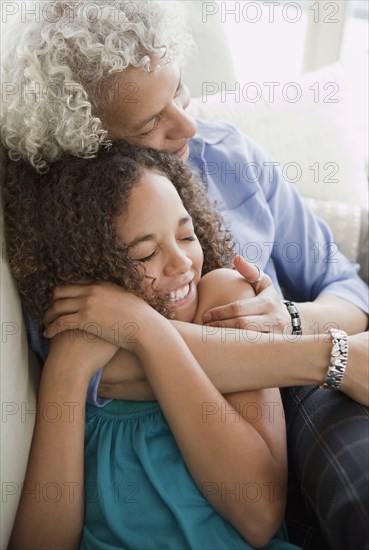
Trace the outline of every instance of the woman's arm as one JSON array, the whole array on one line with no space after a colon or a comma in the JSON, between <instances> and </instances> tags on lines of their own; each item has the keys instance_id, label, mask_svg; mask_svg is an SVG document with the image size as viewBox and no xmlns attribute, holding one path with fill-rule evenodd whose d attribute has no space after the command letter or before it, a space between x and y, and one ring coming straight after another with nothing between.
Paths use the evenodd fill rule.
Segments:
<instances>
[{"instance_id":1,"label":"woman's arm","mask_svg":"<svg viewBox=\"0 0 369 550\"><path fill-rule=\"evenodd\" d=\"M330 338L326 335L296 337L251 331L242 331L232 328L224 329L217 327L203 326L177 321L172 322L205 372L222 394L273 387L282 387L298 385L320 384L324 381L329 365L331 346ZM110 310L110 319L114 319L114 326L118 326L119 286L116 290L117 296L109 291L114 285L106 283L98 283L91 285L74 285L60 288L57 300L49 311L55 330L65 330L64 324L79 323L81 328L100 324L111 328L102 333L103 338L117 345L116 330L112 331L112 323L107 320L105 324L101 317L102 307ZM143 372L140 359L125 349L120 349L117 354L104 370L99 390L100 397L144 400L153 398L153 392ZM342 389L347 395L365 405L369 405L368 347L368 333L349 336L349 358ZM68 301L69 292L80 297L85 309L80 314L79 319L72 314L66 314L62 301ZM119 326L124 334L124 326Z\"/></svg>"},{"instance_id":2,"label":"woman's arm","mask_svg":"<svg viewBox=\"0 0 369 550\"><path fill-rule=\"evenodd\" d=\"M336 324L350 334L366 331L368 324L368 286L357 276L358 266L349 261L341 252L327 224L315 216L302 199L294 185L285 180L281 171L262 149L245 135L235 129L223 138L222 148L229 151L226 161L227 168L234 167L236 159L242 164L246 158L251 166L247 179L232 179L224 190L231 198L234 185L237 196L244 195L243 207L238 210L238 216L253 219L252 228L247 223L243 226L235 219L234 232L238 243L247 243L251 232L258 243L261 265L272 277L276 288L281 285L287 298L299 304L304 334L324 332L326 323ZM236 316L251 322L257 315L259 324L277 321L283 313L279 292L273 296L262 287L255 290L260 300L253 300L253 310L249 300L245 300L243 306L236 308ZM255 181L253 200L248 200L251 180ZM231 223L233 211L225 209L224 214ZM208 176L210 190L217 177ZM219 318L235 317L226 313ZM257 277L245 275L251 281ZM259 207L259 216L254 214ZM210 147L207 155L212 154ZM267 301L263 305L264 295ZM252 216L251 207L255 210Z\"/></svg>"},{"instance_id":3,"label":"woman's arm","mask_svg":"<svg viewBox=\"0 0 369 550\"><path fill-rule=\"evenodd\" d=\"M207 327L176 321L171 322L181 335L207 375L223 395L238 391L263 389L269 386L282 387L297 385L321 384L324 380L328 367L331 347L328 336L323 335L318 339L312 336L287 340L281 335L272 335L227 328ZM119 349L114 357L103 369L98 391L99 397L122 399L143 400L153 399L154 395L145 375L138 357L126 350ZM350 359L354 353L354 346L359 350L355 354L360 362L365 365L365 346L358 346L359 337L351 337L350 342Z\"/></svg>"},{"instance_id":4,"label":"woman's arm","mask_svg":"<svg viewBox=\"0 0 369 550\"><path fill-rule=\"evenodd\" d=\"M13 529L9 544L9 550L58 550L70 550L78 548L84 520L83 460L84 438L84 414L87 386L91 375L115 353L116 348L105 341L91 342L80 330L61 334L51 345L51 350L43 369L39 390L36 421L25 479Z\"/></svg>"},{"instance_id":5,"label":"woman's arm","mask_svg":"<svg viewBox=\"0 0 369 550\"><path fill-rule=\"evenodd\" d=\"M264 331L279 334L287 334L291 332L291 319L270 278L265 273L263 279L253 286L256 295L247 299L238 300L216 307L206 311L208 317L206 321L207 326L235 327L237 322L239 328ZM330 294L321 294L314 301L300 302L294 302L299 311L303 335L315 335L325 333L328 328L334 324L341 329L345 330L348 334L356 334L366 330L368 323L368 317L366 313L354 304L348 301ZM259 274L258 268L241 257L237 256L234 264L239 273L247 280L256 280Z\"/></svg>"},{"instance_id":6,"label":"woman's arm","mask_svg":"<svg viewBox=\"0 0 369 550\"><path fill-rule=\"evenodd\" d=\"M365 331L368 326L368 317L366 313L353 304L336 296L323 294L317 298L314 302L295 302L300 314L304 334L311 334L322 333L335 323L349 334L354 334Z\"/></svg>"}]
</instances>

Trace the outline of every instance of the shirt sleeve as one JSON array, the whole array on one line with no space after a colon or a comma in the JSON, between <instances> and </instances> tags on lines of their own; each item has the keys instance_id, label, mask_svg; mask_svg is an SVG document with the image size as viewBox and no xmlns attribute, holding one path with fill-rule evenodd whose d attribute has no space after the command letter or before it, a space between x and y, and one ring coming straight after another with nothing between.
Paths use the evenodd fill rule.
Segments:
<instances>
[{"instance_id":1,"label":"shirt sleeve","mask_svg":"<svg viewBox=\"0 0 369 550\"><path fill-rule=\"evenodd\" d=\"M340 252L339 248L327 223L316 217L304 202L298 192L291 183L285 181L278 166L273 166L272 162L261 148L254 144L254 149L256 161L261 168L261 186L273 217L275 238L272 248L272 256L281 286L285 289L289 298L299 301L312 301L321 295L333 295L350 302L368 314L368 304L369 288L360 278L358 274L360 266L351 262Z\"/></svg>"},{"instance_id":2,"label":"shirt sleeve","mask_svg":"<svg viewBox=\"0 0 369 550\"><path fill-rule=\"evenodd\" d=\"M42 337L39 323L27 311L23 306L23 313L30 345L32 350L36 353L42 363L42 364L46 361L50 348L48 341ZM100 398L97 394L102 372L101 368L91 379L88 386L86 398L87 402L98 407L102 407L111 401L111 399Z\"/></svg>"},{"instance_id":3,"label":"shirt sleeve","mask_svg":"<svg viewBox=\"0 0 369 550\"><path fill-rule=\"evenodd\" d=\"M88 403L94 405L98 407L103 407L113 399L102 398L97 395L99 385L102 373L102 369L100 369L91 379L88 386L86 400Z\"/></svg>"}]
</instances>

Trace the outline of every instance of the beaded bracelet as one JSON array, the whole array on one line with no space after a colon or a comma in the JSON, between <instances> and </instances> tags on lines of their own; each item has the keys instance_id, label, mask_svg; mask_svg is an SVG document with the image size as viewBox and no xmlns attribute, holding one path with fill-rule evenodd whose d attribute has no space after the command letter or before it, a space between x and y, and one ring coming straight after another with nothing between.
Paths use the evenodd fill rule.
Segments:
<instances>
[{"instance_id":1,"label":"beaded bracelet","mask_svg":"<svg viewBox=\"0 0 369 550\"><path fill-rule=\"evenodd\" d=\"M297 309L294 303L290 301L286 300L281 300L286 306L289 313L291 317L292 330L292 334L295 335L302 335L302 330L300 317Z\"/></svg>"},{"instance_id":2,"label":"beaded bracelet","mask_svg":"<svg viewBox=\"0 0 369 550\"><path fill-rule=\"evenodd\" d=\"M346 369L348 356L348 336L345 331L333 328L330 328L327 332L332 336L332 347L330 361L325 381L320 387L323 389L330 389L339 390Z\"/></svg>"}]
</instances>

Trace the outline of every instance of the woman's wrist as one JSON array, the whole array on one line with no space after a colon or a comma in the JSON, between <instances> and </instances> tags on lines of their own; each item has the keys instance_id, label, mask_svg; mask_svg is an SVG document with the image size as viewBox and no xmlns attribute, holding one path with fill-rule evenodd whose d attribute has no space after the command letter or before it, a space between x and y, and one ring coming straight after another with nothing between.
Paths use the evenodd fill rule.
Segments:
<instances>
[{"instance_id":1,"label":"woman's wrist","mask_svg":"<svg viewBox=\"0 0 369 550\"><path fill-rule=\"evenodd\" d=\"M274 344L272 342L272 362L274 355L283 358L286 366L286 375L288 382L282 386L302 385L306 385L310 384L319 385L323 383L325 379L330 361L331 345L330 337L325 334L318 337L309 335L305 336L295 336L296 342L290 339L286 340L284 336L275 337L275 348L273 349ZM291 374L287 374L288 370Z\"/></svg>"},{"instance_id":2,"label":"woman's wrist","mask_svg":"<svg viewBox=\"0 0 369 550\"><path fill-rule=\"evenodd\" d=\"M337 390L341 389L341 385L346 369L348 357L348 337L347 332L337 329L332 328L327 331L332 340L332 345L330 361L324 382L320 387L323 389L332 389Z\"/></svg>"},{"instance_id":3,"label":"woman's wrist","mask_svg":"<svg viewBox=\"0 0 369 550\"><path fill-rule=\"evenodd\" d=\"M290 318L291 330L291 334L296 335L301 335L303 334L299 312L294 302L292 302L288 300L282 300L282 303L286 306L291 319Z\"/></svg>"}]
</instances>

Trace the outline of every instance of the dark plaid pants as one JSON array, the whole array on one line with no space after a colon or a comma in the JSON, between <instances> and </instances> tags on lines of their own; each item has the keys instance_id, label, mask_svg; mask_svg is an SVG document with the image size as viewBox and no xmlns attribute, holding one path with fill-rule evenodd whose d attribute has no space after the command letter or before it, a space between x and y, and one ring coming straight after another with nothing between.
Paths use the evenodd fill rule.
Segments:
<instances>
[{"instance_id":1,"label":"dark plaid pants","mask_svg":"<svg viewBox=\"0 0 369 550\"><path fill-rule=\"evenodd\" d=\"M291 541L309 550L369 550L369 409L355 402L340 392L329 390L321 390L316 386L285 388L281 390L286 417L289 465L289 485L286 518Z\"/></svg>"}]
</instances>

